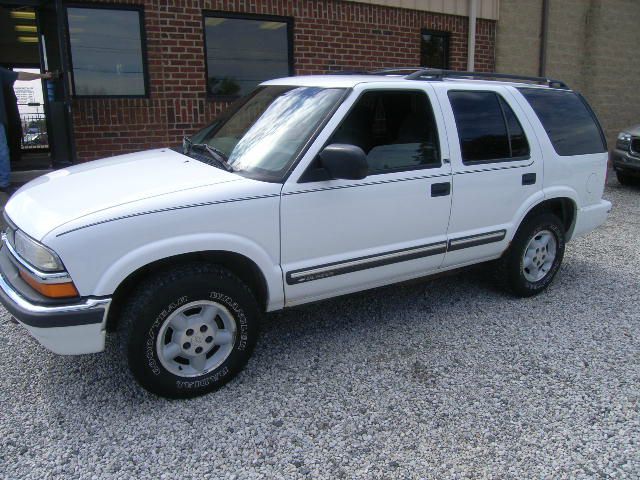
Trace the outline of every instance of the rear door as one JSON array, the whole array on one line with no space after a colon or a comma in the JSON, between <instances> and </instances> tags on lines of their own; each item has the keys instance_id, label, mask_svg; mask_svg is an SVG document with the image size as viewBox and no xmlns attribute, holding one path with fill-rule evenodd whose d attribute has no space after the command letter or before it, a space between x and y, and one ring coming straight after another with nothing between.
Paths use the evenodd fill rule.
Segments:
<instances>
[{"instance_id":1,"label":"rear door","mask_svg":"<svg viewBox=\"0 0 640 480\"><path fill-rule=\"evenodd\" d=\"M312 146L303 160L284 186L281 205L282 264L285 276L286 305L297 304L359 290L423 275L441 266L446 246L446 233L451 204L450 165L442 160L449 157L443 122L433 91L428 85L409 84L411 88L376 88L369 84L366 90L356 87ZM361 147L367 155L369 175L361 180L340 180L325 178L317 156L321 148L332 143L354 144Z\"/></svg>"},{"instance_id":2,"label":"rear door","mask_svg":"<svg viewBox=\"0 0 640 480\"><path fill-rule=\"evenodd\" d=\"M501 86L466 86L462 89L445 84L436 86L449 135L452 171L453 195L451 215L448 232L449 240L448 251L442 267L466 264L497 257L505 250L522 214L542 198L542 153L528 120L509 89Z\"/></svg>"}]
</instances>

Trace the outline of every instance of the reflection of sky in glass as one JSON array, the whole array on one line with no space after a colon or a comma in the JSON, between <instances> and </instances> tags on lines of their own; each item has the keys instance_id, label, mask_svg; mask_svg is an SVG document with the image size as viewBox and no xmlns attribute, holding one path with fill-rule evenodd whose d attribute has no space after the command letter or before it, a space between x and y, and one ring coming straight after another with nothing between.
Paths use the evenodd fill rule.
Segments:
<instances>
[{"instance_id":1,"label":"reflection of sky in glass","mask_svg":"<svg viewBox=\"0 0 640 480\"><path fill-rule=\"evenodd\" d=\"M68 20L75 89L77 95L145 95L139 12L124 10L78 8L68 8Z\"/></svg>"},{"instance_id":2,"label":"reflection of sky in glass","mask_svg":"<svg viewBox=\"0 0 640 480\"><path fill-rule=\"evenodd\" d=\"M287 24L283 22L272 22L256 20L208 17L205 21L206 47L209 87L216 93L212 84L217 80L226 78L239 88L238 94L246 94L262 81L274 78L289 76L289 65Z\"/></svg>"},{"instance_id":3,"label":"reflection of sky in glass","mask_svg":"<svg viewBox=\"0 0 640 480\"><path fill-rule=\"evenodd\" d=\"M342 95L343 89L324 89L312 87L303 87L291 89L274 98L270 103L264 105L261 97L270 98L274 93L267 87L229 119L229 123L234 123L234 117L242 117L247 115L246 110L262 104L263 112L251 127L243 133L229 156L229 160L236 169L250 171L256 169L277 172L285 168L302 145L306 142L321 120L336 103ZM214 145L220 140L223 144L225 139L220 137L226 134L223 129L208 142Z\"/></svg>"}]
</instances>

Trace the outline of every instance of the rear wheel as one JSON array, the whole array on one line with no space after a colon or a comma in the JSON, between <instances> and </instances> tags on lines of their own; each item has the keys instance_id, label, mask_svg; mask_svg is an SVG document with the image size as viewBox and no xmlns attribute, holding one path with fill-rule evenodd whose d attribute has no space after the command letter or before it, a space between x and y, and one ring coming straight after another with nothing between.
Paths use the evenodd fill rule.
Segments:
<instances>
[{"instance_id":1,"label":"rear wheel","mask_svg":"<svg viewBox=\"0 0 640 480\"><path fill-rule=\"evenodd\" d=\"M564 228L561 222L555 215L546 213L525 220L516 234L509 249L501 261L501 269L504 283L508 290L519 296L524 297L535 295L546 289L553 279L562 263L565 247L565 237Z\"/></svg>"},{"instance_id":2,"label":"rear wheel","mask_svg":"<svg viewBox=\"0 0 640 480\"><path fill-rule=\"evenodd\" d=\"M190 264L157 275L144 282L133 295L123 312L120 343L122 353L134 378L146 389L158 395L176 398L194 397L217 389L239 373L250 357L258 335L259 307L250 289L230 271L216 265Z\"/></svg>"}]
</instances>

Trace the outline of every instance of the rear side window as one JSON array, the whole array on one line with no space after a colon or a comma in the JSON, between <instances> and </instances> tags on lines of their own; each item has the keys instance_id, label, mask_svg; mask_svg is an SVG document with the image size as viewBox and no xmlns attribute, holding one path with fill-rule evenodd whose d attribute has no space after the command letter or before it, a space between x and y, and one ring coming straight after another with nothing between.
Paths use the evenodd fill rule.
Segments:
<instances>
[{"instance_id":1,"label":"rear side window","mask_svg":"<svg viewBox=\"0 0 640 480\"><path fill-rule=\"evenodd\" d=\"M528 157L529 153L529 146L523 129L510 106L496 92L470 91L449 91L448 93L457 127L462 155L462 159L465 164L482 163L516 160Z\"/></svg>"},{"instance_id":2,"label":"rear side window","mask_svg":"<svg viewBox=\"0 0 640 480\"><path fill-rule=\"evenodd\" d=\"M550 139L557 154L563 156L579 155L606 152L606 147L601 129L589 107L576 93L558 90L546 90L531 88L518 88L536 113Z\"/></svg>"}]
</instances>

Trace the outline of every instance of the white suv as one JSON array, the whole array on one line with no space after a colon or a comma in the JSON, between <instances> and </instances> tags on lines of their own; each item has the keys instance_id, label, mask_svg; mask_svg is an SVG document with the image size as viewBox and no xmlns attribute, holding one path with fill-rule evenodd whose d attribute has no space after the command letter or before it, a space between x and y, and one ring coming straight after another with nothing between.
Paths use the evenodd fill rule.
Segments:
<instances>
[{"instance_id":1,"label":"white suv","mask_svg":"<svg viewBox=\"0 0 640 480\"><path fill-rule=\"evenodd\" d=\"M8 310L47 348L62 355L104 351L106 335L118 334L122 357L140 384L152 392L169 397L189 397L211 391L236 375L247 361L256 341L261 313L497 259L505 285L518 296L530 296L546 288L560 267L566 242L603 224L612 205L602 199L608 157L602 130L586 101L559 81L511 76L509 82L494 80L501 75L404 69L365 74L294 77L265 82L221 117L186 141L181 149L158 149L83 164L40 177L19 190L6 206L6 230L0 257L0 298Z\"/></svg>"}]
</instances>

